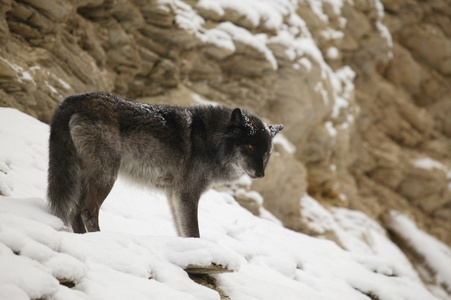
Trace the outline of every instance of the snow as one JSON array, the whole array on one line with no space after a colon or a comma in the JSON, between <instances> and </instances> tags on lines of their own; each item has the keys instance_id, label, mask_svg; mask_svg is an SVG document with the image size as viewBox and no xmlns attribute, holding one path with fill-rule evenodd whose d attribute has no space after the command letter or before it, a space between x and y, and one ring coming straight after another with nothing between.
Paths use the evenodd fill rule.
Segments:
<instances>
[{"instance_id":1,"label":"snow","mask_svg":"<svg viewBox=\"0 0 451 300\"><path fill-rule=\"evenodd\" d=\"M345 66L335 71L334 76L337 88L335 89L337 92L335 96L335 100L332 112L332 117L336 118L339 114L341 109L350 106L348 101L352 96L354 88L353 80L355 76L355 72L348 66Z\"/></svg>"},{"instance_id":2,"label":"snow","mask_svg":"<svg viewBox=\"0 0 451 300\"><path fill-rule=\"evenodd\" d=\"M329 4L332 8L335 15L341 15L341 11L343 4L343 2L346 0L323 0L323 2Z\"/></svg>"},{"instance_id":3,"label":"snow","mask_svg":"<svg viewBox=\"0 0 451 300\"><path fill-rule=\"evenodd\" d=\"M331 82L331 91L327 90L323 81L318 81L315 86L315 91L319 92L325 105L332 103L333 107L332 118L338 117L341 108L349 107L348 101L352 96L354 88L353 81L355 74L349 66L345 66L334 72L326 62L321 52L312 38L305 27L300 27L300 31L308 33L304 36L298 37L289 30L279 31L277 35L268 39L268 42L283 45L286 49L285 54L293 62L295 70L300 65L304 66L310 72L312 65L309 59L316 62L321 68L322 79ZM334 31L331 29L324 33L328 33L328 38L340 38L340 31ZM329 57L333 58L339 53L332 49L332 53L326 53ZM330 100L332 98L333 102Z\"/></svg>"},{"instance_id":4,"label":"snow","mask_svg":"<svg viewBox=\"0 0 451 300\"><path fill-rule=\"evenodd\" d=\"M232 196L241 194L261 205L266 199L250 189L251 183L248 177L241 178L238 184L245 187L223 191L211 190L201 197L199 211L201 239L177 238L169 207L163 195L134 187L119 178L101 209L100 220L101 232L79 235L71 233L60 220L49 213L45 197L46 187L48 126L14 109L0 107L0 299L219 299L218 293L191 280L183 269L190 265L219 264L235 272L213 275L220 290L232 299L370 299L427 299L449 298L439 285L451 286L450 277L451 254L449 248L418 228L406 217L397 212L392 213L391 228L408 242L425 259L426 267L435 271L437 286L426 287L405 255L387 236L386 232L379 224L362 213L342 208L326 209L315 199L306 194L300 199L302 220L317 238L283 228L282 223L261 206L259 218L242 208ZM286 47L285 58L297 69L310 72L314 63L321 68L321 78L314 89L322 95L323 104L331 107L331 117L336 118L349 104L354 88L353 81L355 74L351 68L346 66L335 71L326 63L304 20L297 15L298 1L286 0L199 0L194 8L179 0L159 0L160 9L175 10L177 26L196 35L202 41L222 48L222 58L248 47L258 52L277 70L278 64L270 44L278 44ZM337 18L342 29L348 21L340 15L345 0L304 0L327 27L330 17ZM210 29L196 9L210 11L221 17L230 11L248 22L249 29L231 22L224 22ZM392 40L387 28L381 23L383 8L380 0L373 0L378 13L377 29L392 48ZM59 88L71 89L68 83L45 71L51 80L43 83L55 94ZM324 125L332 137L337 136L337 128L346 129L353 120L350 114L342 125L328 120ZM18 74L19 81L34 81L32 75L22 67L0 58L6 64ZM444 169L443 165L429 158L413 161L415 167L427 169ZM280 133L273 142L293 154L296 148ZM343 38L343 31L328 27L323 32L323 37L330 40ZM340 55L336 47L329 47L325 55L332 60ZM213 103L195 94L193 100L202 104ZM259 27L273 35L255 34L254 29ZM69 289L58 281L71 281L75 286ZM333 15L328 16L323 8L329 6ZM42 70L39 66L31 66L30 71ZM336 165L330 165L331 171L336 172ZM324 239L331 236L335 242ZM346 195L339 194L344 202Z\"/></svg>"},{"instance_id":5,"label":"snow","mask_svg":"<svg viewBox=\"0 0 451 300\"><path fill-rule=\"evenodd\" d=\"M387 44L389 48L393 48L393 41L390 33L388 29L382 22L378 21L376 24L377 27L382 37L386 39ZM391 54L389 55L392 55L392 52L390 52Z\"/></svg>"},{"instance_id":6,"label":"snow","mask_svg":"<svg viewBox=\"0 0 451 300\"><path fill-rule=\"evenodd\" d=\"M431 268L435 274L435 279L438 284L443 284L447 289L450 294L451 292L451 249L447 246L432 236L429 235L419 229L412 220L396 211L392 211L390 217L390 227L398 234L420 255L424 258L429 268Z\"/></svg>"},{"instance_id":7,"label":"snow","mask_svg":"<svg viewBox=\"0 0 451 300\"><path fill-rule=\"evenodd\" d=\"M13 195L20 197L31 195L42 197L45 195L46 179L45 173L47 169L46 161L40 158L47 156L47 142L45 138L31 142L28 137L31 136L41 136L49 132L48 126L34 119L30 119L13 109L7 108L2 108L1 124L0 129L1 138L0 157L0 194L8 196ZM20 119L28 123L29 127L20 126ZM9 124L19 124L19 126L12 131ZM14 151L21 148L21 152Z\"/></svg>"},{"instance_id":8,"label":"snow","mask_svg":"<svg viewBox=\"0 0 451 300\"><path fill-rule=\"evenodd\" d=\"M315 85L314 91L315 89L315 91L320 93L323 101L324 105L328 105L329 103L329 95L327 91L324 87L324 85L322 81L318 81Z\"/></svg>"},{"instance_id":9,"label":"snow","mask_svg":"<svg viewBox=\"0 0 451 300\"><path fill-rule=\"evenodd\" d=\"M331 171L334 172L338 171L337 170L337 168L336 164L332 164L329 166Z\"/></svg>"},{"instance_id":10,"label":"snow","mask_svg":"<svg viewBox=\"0 0 451 300\"><path fill-rule=\"evenodd\" d=\"M297 13L299 1L281 0L249 0L245 1L235 0L202 0L197 3L196 8L216 15L223 18L228 10L239 19L246 19L252 28L246 28L242 25L229 22L221 22L215 27L206 29L197 25L205 22L193 22L191 27L202 41L213 44L227 51L222 57L230 55L237 51L237 45L240 43L252 48L263 54L274 70L278 68L276 57L269 46L274 43L285 47L285 57L292 62L292 67L297 70L303 67L308 73L312 68L312 62L316 62L321 67L322 80L331 82L331 89L325 88L329 85L321 82L316 85L315 90L320 93L324 104L333 106L332 118L337 118L341 109L349 106L349 101L353 96L351 92L354 88L352 81L355 75L348 65L334 72L325 61L304 20ZM347 21L342 15L342 10L344 3L353 6L354 2L350 0L304 0L299 3L307 3L315 15L325 24L325 28L321 33L326 40L333 40L342 39L344 35L342 31L332 27L329 23L329 18L337 18L340 28L345 28ZM377 14L376 26L380 34L386 41L389 48L393 47L392 38L387 28L381 21L384 15L383 6L380 0L375 0L370 2ZM324 54L330 59L338 59L339 51L334 47L329 47ZM276 33L270 35L262 34L255 34L253 28L264 27ZM347 128L348 124L343 124L343 128ZM393 56L390 51L387 56ZM325 10L325 6L331 9Z\"/></svg>"},{"instance_id":11,"label":"snow","mask_svg":"<svg viewBox=\"0 0 451 300\"><path fill-rule=\"evenodd\" d=\"M415 167L417 168L429 170L437 169L444 170L446 169L444 165L441 163L433 159L428 157L423 157L425 158L420 158L416 160L413 162Z\"/></svg>"},{"instance_id":12,"label":"snow","mask_svg":"<svg viewBox=\"0 0 451 300\"><path fill-rule=\"evenodd\" d=\"M215 45L220 48L223 48L231 52L235 52L236 48L231 36L224 31L216 28L212 28L204 33L205 34L200 35L201 40L205 43L210 43Z\"/></svg>"},{"instance_id":13,"label":"snow","mask_svg":"<svg viewBox=\"0 0 451 300\"><path fill-rule=\"evenodd\" d=\"M339 56L339 52L337 48L335 47L329 47L327 51L327 52L326 56L330 59L337 59Z\"/></svg>"},{"instance_id":14,"label":"snow","mask_svg":"<svg viewBox=\"0 0 451 300\"><path fill-rule=\"evenodd\" d=\"M278 68L277 62L271 50L269 50L264 41L263 41L256 36L252 35L249 31L230 22L223 22L216 27L217 30L220 30L226 33L235 41L240 42L253 48L264 55L267 61L271 63L274 70Z\"/></svg>"},{"instance_id":15,"label":"snow","mask_svg":"<svg viewBox=\"0 0 451 300\"><path fill-rule=\"evenodd\" d=\"M368 299L368 295L381 299L436 299L423 284L407 258L387 237L383 228L362 213L340 208L328 210L307 194L301 199L302 217L307 226L320 237L315 238L283 228L280 221L261 206L259 219L242 208L231 195L241 194L261 205L264 201L260 194L250 190L249 178L242 177L240 184L246 187L225 192L211 190L202 197L199 212L202 239L184 239L176 237L168 205L162 195L132 187L119 179L101 209L100 224L103 232L80 235L71 234L59 219L49 214L45 200L47 157L48 126L12 109L1 108L0 113L0 260L0 299L52 298L57 299L219 299L217 292L194 283L183 269L190 265L220 264L236 272L214 275L219 288L232 299ZM215 54L224 57L248 47L260 53L277 70L278 64L270 45L279 44L286 48L285 55L294 68L310 72L314 63L321 68L321 79L314 88L322 95L323 104L332 106L332 118L336 118L352 97L354 72L349 66L333 71L325 61L305 23L296 12L299 3L288 0L218 0L201 0L195 6L222 16L229 10L247 20L251 27L263 27L274 32L271 36L253 33L252 29L230 22L222 22L217 27L205 28L206 21L189 5L178 0L160 0L161 9L175 9L177 26L197 35L201 40L224 50ZM448 284L449 249L399 217L393 219L393 227L409 238L416 247L427 241L429 246L420 250L430 268L436 271L438 284ZM337 17L342 29L348 22L341 14L343 0L307 0L314 12L326 25L331 17ZM53 93L57 93L55 86L70 90L70 85L46 71L51 81L43 82ZM1 59L19 75L19 81L34 81L30 73L23 68ZM273 142L293 154L296 148L280 133ZM346 129L349 123L336 124L329 120L324 125L332 137L337 135L337 128ZM327 27L322 33L325 39L339 39L344 36L342 31ZM429 158L414 162L418 168L443 168ZM391 38L385 26L378 20L377 28L391 46ZM339 56L338 49L331 47L325 52L328 58L335 59ZM329 5L336 16L327 16L322 5ZM374 2L381 20L383 13L380 1ZM69 289L58 281L72 281L75 286ZM198 103L211 103L197 95L192 98ZM336 243L323 239L330 234L336 237ZM32 66L29 71L41 70L40 66ZM433 293L444 295L437 286ZM344 202L347 196L340 193L340 197ZM353 122L350 114L347 122Z\"/></svg>"},{"instance_id":16,"label":"snow","mask_svg":"<svg viewBox=\"0 0 451 300\"><path fill-rule=\"evenodd\" d=\"M272 29L277 29L283 24L283 14L288 13L285 6L289 3L286 1L273 1L251 0L246 1L236 0L201 0L197 3L197 7L212 11L221 16L225 15L225 10L231 10L237 13L241 16L246 19L256 28L263 20L265 27Z\"/></svg>"},{"instance_id":17,"label":"snow","mask_svg":"<svg viewBox=\"0 0 451 300\"><path fill-rule=\"evenodd\" d=\"M311 64L310 60L305 57L303 57L297 61L299 65L304 67L307 71L311 71L312 67L312 62Z\"/></svg>"},{"instance_id":18,"label":"snow","mask_svg":"<svg viewBox=\"0 0 451 300\"><path fill-rule=\"evenodd\" d=\"M311 34L305 22L297 12L300 8L298 1L286 0L199 0L194 9L178 0L174 0L177 24L182 28L195 34L203 43L210 44L218 49L210 49L211 54L219 59L223 59L234 54L249 56L249 48L261 54L275 71L280 67L276 58L279 53L273 53L272 49L280 49L279 45L284 47L285 58L291 61L293 69L298 70L302 68L308 72L312 70L312 61L319 65L321 72L321 79L314 88L320 94L324 104L333 107L332 117L337 119L341 108L349 107L349 101L352 96L354 74L350 67L346 66L334 72L326 62L321 52ZM343 31L332 28L329 23L329 17L337 18L342 29L348 21L341 14L345 0L305 0L312 10L327 26L322 32L323 37L328 40L343 39ZM390 43L391 37L387 29L380 21L383 16L383 6L379 0L371 2L378 14L377 26L382 36ZM325 54L330 59L338 59L339 53L335 47L329 47ZM213 15L212 19L220 23L214 27L196 12L196 10L202 11L203 16ZM233 15L233 22L220 20L229 12ZM331 9L332 16L328 16L324 10L324 5ZM264 33L255 33L255 28L262 28ZM353 5L353 1L347 1L348 4Z\"/></svg>"},{"instance_id":19,"label":"snow","mask_svg":"<svg viewBox=\"0 0 451 300\"><path fill-rule=\"evenodd\" d=\"M159 0L160 4L166 4L174 10L176 14L175 19L176 24L181 28L185 29L186 31L195 33L203 28L204 20L193 10L191 6L179 0ZM160 5L159 8L163 10L169 10L169 8L164 6L165 5Z\"/></svg>"},{"instance_id":20,"label":"snow","mask_svg":"<svg viewBox=\"0 0 451 300\"><path fill-rule=\"evenodd\" d=\"M330 121L328 121L324 123L325 127L329 134L332 138L337 136L337 131L334 126L332 122Z\"/></svg>"},{"instance_id":21,"label":"snow","mask_svg":"<svg viewBox=\"0 0 451 300\"><path fill-rule=\"evenodd\" d=\"M312 197L306 195L301 199L302 212L302 216L304 220L312 230L321 236L329 233L333 233L341 245L352 253L360 263L373 272L387 276L406 277L416 282L420 282L419 277L409 262L407 258L395 244L386 238L385 230L378 224L363 213L342 208L335 208L329 211L323 207Z\"/></svg>"},{"instance_id":22,"label":"snow","mask_svg":"<svg viewBox=\"0 0 451 300\"><path fill-rule=\"evenodd\" d=\"M62 87L67 90L70 90L71 88L70 84L63 80L59 78L57 78L57 80Z\"/></svg>"},{"instance_id":23,"label":"snow","mask_svg":"<svg viewBox=\"0 0 451 300\"><path fill-rule=\"evenodd\" d=\"M288 141L283 134L279 133L273 139L274 146L275 145L280 145L286 152L290 154L294 154L296 150L296 148L293 144Z\"/></svg>"},{"instance_id":24,"label":"snow","mask_svg":"<svg viewBox=\"0 0 451 300\"><path fill-rule=\"evenodd\" d=\"M341 31L335 30L331 28L328 28L321 33L326 40L341 39L344 37L344 33Z\"/></svg>"},{"instance_id":25,"label":"snow","mask_svg":"<svg viewBox=\"0 0 451 300\"><path fill-rule=\"evenodd\" d=\"M293 13L296 8L296 4L288 0L267 0L263 1L259 0L250 0L246 1L234 0L202 0L197 3L196 8L208 11L221 17L225 15L226 11L232 11L241 18L247 20L251 27L255 28L262 26L269 30L281 31L284 26L284 18L289 15L289 21L294 27L299 25L306 29L305 24L298 16L296 20ZM202 22L196 21L189 25L189 19L181 26L184 28L190 27L203 42L214 44L233 53L237 50L235 43L240 43L252 48L263 54L266 59L271 65L273 69L277 69L278 65L273 53L266 45L269 42L264 34L255 34L251 33L250 28L245 28L231 22L223 22L214 28L206 29L201 26L205 21L202 18ZM295 29L296 34L300 31ZM201 17L196 16L195 20Z\"/></svg>"},{"instance_id":26,"label":"snow","mask_svg":"<svg viewBox=\"0 0 451 300\"><path fill-rule=\"evenodd\" d=\"M307 0L308 3L311 9L323 23L328 23L329 21L329 17L324 13L323 8L322 1L318 0Z\"/></svg>"},{"instance_id":27,"label":"snow","mask_svg":"<svg viewBox=\"0 0 451 300\"><path fill-rule=\"evenodd\" d=\"M211 190L202 196L199 206L201 239L176 238L168 205L163 195L129 186L126 182L119 179L101 209L100 222L102 232L79 235L71 233L60 220L49 213L45 199L48 126L14 109L0 108L0 159L1 165L0 182L7 186L7 196L0 196L0 299L220 299L217 292L192 281L183 269L190 265L208 266L213 263L227 267L235 272L213 275L220 290L232 299L367 299L370 294L382 300L399 299L438 299L427 290L403 253L387 237L382 227L362 213L342 208L326 209L307 194L301 199L302 215L306 224L320 234L335 233L337 243L319 237L315 238L283 228L279 222L255 216L240 206L229 193ZM437 283L449 284L450 249L417 228L398 214L392 221L394 230L411 240L413 245L421 251L429 267L437 271ZM264 199L257 193L249 190L247 194L261 204ZM58 282L71 281L74 286L70 288Z\"/></svg>"},{"instance_id":28,"label":"snow","mask_svg":"<svg viewBox=\"0 0 451 300\"><path fill-rule=\"evenodd\" d=\"M52 298L60 299L220 299L217 292L192 281L183 269L190 265L208 266L213 263L222 265L236 272L213 275L220 290L232 299L368 299L367 295L374 294L381 300L398 299L436 299L421 282L406 257L385 235L384 230L376 223L361 213L340 208L328 211L307 194L302 200L303 214L307 214L307 223L323 232L335 231L344 249L331 241L312 237L283 228L280 223L256 217L239 205L229 193L211 190L201 197L199 208L201 239L177 238L168 205L162 195L132 187L119 179L101 209L100 222L102 232L79 235L71 233L60 220L49 213L45 199L45 187L47 155L48 126L14 109L0 108L0 160L2 167L0 182L7 182L9 196L0 196L0 299ZM424 255L434 254L434 266L446 265L448 248L436 242L427 247ZM258 194L250 190L249 195L259 203L265 200ZM58 282L70 280L75 287L69 288ZM438 278L443 281L450 277L443 271Z\"/></svg>"},{"instance_id":29,"label":"snow","mask_svg":"<svg viewBox=\"0 0 451 300\"><path fill-rule=\"evenodd\" d=\"M30 73L24 69L24 68L13 63L2 57L0 57L1 62L2 61L12 69L14 70L18 77L19 82L23 82L23 80L32 82L35 86L36 84L36 83Z\"/></svg>"},{"instance_id":30,"label":"snow","mask_svg":"<svg viewBox=\"0 0 451 300\"><path fill-rule=\"evenodd\" d=\"M55 87L52 86L48 81L44 81L45 85L48 87L51 92L56 94L58 93Z\"/></svg>"}]
</instances>

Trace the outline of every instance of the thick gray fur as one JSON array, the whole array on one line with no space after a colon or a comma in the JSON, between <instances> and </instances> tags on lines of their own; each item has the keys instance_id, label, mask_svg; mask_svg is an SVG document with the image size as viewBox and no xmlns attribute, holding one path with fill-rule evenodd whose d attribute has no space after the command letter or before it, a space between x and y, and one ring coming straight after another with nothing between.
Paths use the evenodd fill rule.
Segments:
<instances>
[{"instance_id":1,"label":"thick gray fur","mask_svg":"<svg viewBox=\"0 0 451 300\"><path fill-rule=\"evenodd\" d=\"M257 116L247 111L219 106L199 106L183 107L141 104L123 99L107 93L90 93L71 96L65 99L56 111L52 120L49 144L48 197L52 212L61 219L77 233L82 233L100 230L98 221L99 209L111 190L116 179L119 174L144 186L161 190L167 195L172 211L178 234L187 237L200 237L197 214L199 197L213 184L232 182L245 173L254 179L263 177L272 148L272 139L284 127L280 125L268 126Z\"/></svg>"}]
</instances>

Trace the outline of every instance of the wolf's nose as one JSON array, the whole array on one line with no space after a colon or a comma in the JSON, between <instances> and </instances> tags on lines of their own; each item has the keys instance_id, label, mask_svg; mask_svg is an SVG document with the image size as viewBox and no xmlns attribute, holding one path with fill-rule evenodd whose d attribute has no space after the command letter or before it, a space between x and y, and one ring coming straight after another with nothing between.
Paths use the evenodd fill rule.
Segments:
<instances>
[{"instance_id":1,"label":"wolf's nose","mask_svg":"<svg viewBox=\"0 0 451 300\"><path fill-rule=\"evenodd\" d=\"M265 174L264 173L263 171L259 172L258 170L256 173L255 171L255 177L258 178L263 178Z\"/></svg>"}]
</instances>

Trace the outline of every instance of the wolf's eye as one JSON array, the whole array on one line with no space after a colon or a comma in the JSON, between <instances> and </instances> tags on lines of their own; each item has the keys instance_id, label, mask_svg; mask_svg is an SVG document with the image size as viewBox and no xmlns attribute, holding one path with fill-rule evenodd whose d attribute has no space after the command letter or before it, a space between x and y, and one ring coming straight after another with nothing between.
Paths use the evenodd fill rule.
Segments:
<instances>
[{"instance_id":1,"label":"wolf's eye","mask_svg":"<svg viewBox=\"0 0 451 300\"><path fill-rule=\"evenodd\" d=\"M254 146L252 145L248 145L248 148L251 150L253 150Z\"/></svg>"}]
</instances>

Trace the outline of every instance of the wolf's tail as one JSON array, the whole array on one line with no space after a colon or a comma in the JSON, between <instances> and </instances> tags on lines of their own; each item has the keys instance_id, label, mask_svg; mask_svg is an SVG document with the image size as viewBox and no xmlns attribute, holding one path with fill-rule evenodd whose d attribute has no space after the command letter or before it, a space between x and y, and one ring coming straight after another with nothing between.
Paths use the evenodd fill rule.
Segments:
<instances>
[{"instance_id":1,"label":"wolf's tail","mask_svg":"<svg viewBox=\"0 0 451 300\"><path fill-rule=\"evenodd\" d=\"M80 160L70 134L69 127L70 116L59 109L55 114L51 124L49 144L49 160L47 197L52 213L63 220L66 225L70 225L73 218L81 197Z\"/></svg>"}]
</instances>

